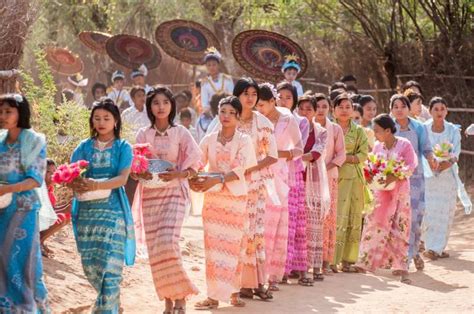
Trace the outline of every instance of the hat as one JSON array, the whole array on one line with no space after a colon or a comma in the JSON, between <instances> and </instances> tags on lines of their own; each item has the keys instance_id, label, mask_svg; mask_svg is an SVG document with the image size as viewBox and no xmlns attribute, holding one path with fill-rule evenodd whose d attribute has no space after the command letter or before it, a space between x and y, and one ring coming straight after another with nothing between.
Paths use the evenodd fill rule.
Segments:
<instances>
[{"instance_id":1,"label":"hat","mask_svg":"<svg viewBox=\"0 0 474 314\"><path fill-rule=\"evenodd\" d=\"M132 79L138 76L147 76L148 72L148 71L147 67L143 64L137 69L133 69L131 73L131 77Z\"/></svg>"},{"instance_id":2,"label":"hat","mask_svg":"<svg viewBox=\"0 0 474 314\"><path fill-rule=\"evenodd\" d=\"M297 61L298 60L298 56L292 54L285 57L285 61L283 65L282 66L282 71L283 73L287 70L291 68L292 68L296 69L298 73L301 71L301 67Z\"/></svg>"},{"instance_id":3,"label":"hat","mask_svg":"<svg viewBox=\"0 0 474 314\"><path fill-rule=\"evenodd\" d=\"M113 83L116 79L125 79L125 75L123 71L119 70L116 70L112 75L111 79Z\"/></svg>"},{"instance_id":4,"label":"hat","mask_svg":"<svg viewBox=\"0 0 474 314\"><path fill-rule=\"evenodd\" d=\"M88 85L88 78L83 78L83 76L79 73L71 76L68 76L68 82L77 87L84 87Z\"/></svg>"},{"instance_id":5,"label":"hat","mask_svg":"<svg viewBox=\"0 0 474 314\"><path fill-rule=\"evenodd\" d=\"M214 47L209 47L205 52L205 54L203 62L205 63L209 60L215 60L220 63L222 60L222 56L218 50Z\"/></svg>"}]
</instances>

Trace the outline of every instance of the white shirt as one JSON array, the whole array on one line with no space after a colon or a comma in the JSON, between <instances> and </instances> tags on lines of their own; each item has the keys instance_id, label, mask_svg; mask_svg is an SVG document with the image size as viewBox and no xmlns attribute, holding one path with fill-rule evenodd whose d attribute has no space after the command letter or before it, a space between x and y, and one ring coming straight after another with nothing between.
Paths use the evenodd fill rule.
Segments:
<instances>
[{"instance_id":1,"label":"white shirt","mask_svg":"<svg viewBox=\"0 0 474 314\"><path fill-rule=\"evenodd\" d=\"M137 110L137 108L133 105L122 112L122 122L127 124L132 130L134 136L133 139L137 133L139 129L150 126L151 124L147 114L146 108L144 108L141 112Z\"/></svg>"},{"instance_id":2,"label":"white shirt","mask_svg":"<svg viewBox=\"0 0 474 314\"><path fill-rule=\"evenodd\" d=\"M300 82L295 80L293 82L292 80L292 85L296 88L297 92L297 96L299 97L303 95L304 93L303 88Z\"/></svg>"},{"instance_id":3,"label":"white shirt","mask_svg":"<svg viewBox=\"0 0 474 314\"><path fill-rule=\"evenodd\" d=\"M210 101L213 95L219 93L224 93L231 94L233 93L234 85L232 78L227 74L219 73L217 80L213 80L210 76L202 80L201 89L201 105L204 110L210 109Z\"/></svg>"},{"instance_id":4,"label":"white shirt","mask_svg":"<svg viewBox=\"0 0 474 314\"><path fill-rule=\"evenodd\" d=\"M145 94L146 94L153 89L153 87L147 84L146 84L144 88L145 90Z\"/></svg>"},{"instance_id":5,"label":"white shirt","mask_svg":"<svg viewBox=\"0 0 474 314\"><path fill-rule=\"evenodd\" d=\"M118 107L120 108L120 107L123 102L128 102L131 106L133 103L129 93L127 90L123 89L120 91L116 90L118 89L113 88L111 92L108 94L108 98L111 98Z\"/></svg>"}]
</instances>

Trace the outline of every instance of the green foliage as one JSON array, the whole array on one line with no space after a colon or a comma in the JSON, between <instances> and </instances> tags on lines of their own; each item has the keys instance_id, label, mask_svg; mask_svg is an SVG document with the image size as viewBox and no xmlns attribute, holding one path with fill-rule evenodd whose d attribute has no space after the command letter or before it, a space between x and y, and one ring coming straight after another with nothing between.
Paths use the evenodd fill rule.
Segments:
<instances>
[{"instance_id":1,"label":"green foliage","mask_svg":"<svg viewBox=\"0 0 474 314\"><path fill-rule=\"evenodd\" d=\"M55 104L55 96L57 91L55 83L49 67L44 57L44 52L38 50L35 54L38 70L38 78L39 84L35 81L31 74L26 71L22 73L23 83L23 91L32 106L32 121L33 129L46 135L48 146L47 156L59 163L63 163L69 160L73 150L83 139L88 137L89 132L88 127L88 123L89 111L84 107L80 107L74 103L65 101L59 104Z\"/></svg>"}]
</instances>

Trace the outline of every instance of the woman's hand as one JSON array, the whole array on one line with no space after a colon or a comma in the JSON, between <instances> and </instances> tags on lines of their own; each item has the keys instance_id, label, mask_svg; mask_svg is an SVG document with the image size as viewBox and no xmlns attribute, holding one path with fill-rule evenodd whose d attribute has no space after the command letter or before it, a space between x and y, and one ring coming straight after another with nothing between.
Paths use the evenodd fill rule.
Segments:
<instances>
[{"instance_id":1,"label":"woman's hand","mask_svg":"<svg viewBox=\"0 0 474 314\"><path fill-rule=\"evenodd\" d=\"M429 165L432 170L433 171L437 171L439 166L439 165L438 161L434 158L432 158L428 159L428 161Z\"/></svg>"},{"instance_id":2,"label":"woman's hand","mask_svg":"<svg viewBox=\"0 0 474 314\"><path fill-rule=\"evenodd\" d=\"M188 181L190 181L190 186L193 191L200 192L205 192L210 189L217 184L221 182L220 178L218 177L213 176L211 177L198 177Z\"/></svg>"},{"instance_id":3,"label":"woman's hand","mask_svg":"<svg viewBox=\"0 0 474 314\"><path fill-rule=\"evenodd\" d=\"M159 174L159 178L164 181L167 182L172 180L181 178L185 178L188 173L189 175L189 170L185 170L184 172L175 170L176 169L167 169L167 171Z\"/></svg>"},{"instance_id":4,"label":"woman's hand","mask_svg":"<svg viewBox=\"0 0 474 314\"><path fill-rule=\"evenodd\" d=\"M385 183L385 187L389 186L392 183L397 181L399 179L393 175L387 175L385 180L383 180L383 183Z\"/></svg>"},{"instance_id":5,"label":"woman's hand","mask_svg":"<svg viewBox=\"0 0 474 314\"><path fill-rule=\"evenodd\" d=\"M313 155L312 157L311 153L307 153L309 154L305 154L302 156L302 160L306 162L312 162L313 160Z\"/></svg>"},{"instance_id":6,"label":"woman's hand","mask_svg":"<svg viewBox=\"0 0 474 314\"><path fill-rule=\"evenodd\" d=\"M441 172L451 167L454 164L450 161L443 161L439 163L437 170L440 172Z\"/></svg>"},{"instance_id":7,"label":"woman's hand","mask_svg":"<svg viewBox=\"0 0 474 314\"><path fill-rule=\"evenodd\" d=\"M8 184L6 185L0 185L0 196L2 196L6 194L11 193L9 185Z\"/></svg>"},{"instance_id":8,"label":"woman's hand","mask_svg":"<svg viewBox=\"0 0 474 314\"><path fill-rule=\"evenodd\" d=\"M98 190L98 184L99 182L93 179L87 178L79 178L74 181L72 186L74 191L80 194L87 192Z\"/></svg>"},{"instance_id":9,"label":"woman's hand","mask_svg":"<svg viewBox=\"0 0 474 314\"><path fill-rule=\"evenodd\" d=\"M147 172L139 173L141 174L131 173L130 176L131 178L136 181L140 179L149 180L150 180L154 177L153 176L150 172L146 171Z\"/></svg>"}]
</instances>

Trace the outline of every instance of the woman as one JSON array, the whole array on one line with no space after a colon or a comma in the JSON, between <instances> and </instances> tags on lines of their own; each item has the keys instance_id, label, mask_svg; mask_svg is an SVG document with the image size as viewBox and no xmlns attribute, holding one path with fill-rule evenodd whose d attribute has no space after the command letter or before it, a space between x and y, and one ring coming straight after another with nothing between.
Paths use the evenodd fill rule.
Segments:
<instances>
[{"instance_id":1,"label":"woman","mask_svg":"<svg viewBox=\"0 0 474 314\"><path fill-rule=\"evenodd\" d=\"M324 153L327 142L327 131L316 122L314 120L316 109L315 97L303 96L298 100L298 110L303 115L311 122L311 127L309 137L304 149L304 154L303 159L306 163L306 191L305 199L307 219L306 230L307 235L308 267L313 268L313 280L306 279L306 272L302 273L299 283L303 285L311 285L315 281L322 281L324 278L322 271L323 262L324 222L326 215L329 211L330 203L330 198Z\"/></svg>"},{"instance_id":2,"label":"woman","mask_svg":"<svg viewBox=\"0 0 474 314\"><path fill-rule=\"evenodd\" d=\"M135 196L133 207L134 212L142 214L149 259L156 291L160 300L165 299L165 313L175 312L181 314L185 312L186 298L199 292L188 276L182 264L179 243L180 235L186 209L189 205L189 187L187 179L193 176L197 171L201 157L200 149L186 128L173 123L176 113L176 104L172 93L167 87L159 86L147 94L146 107L151 126L140 130L137 135L137 144L149 144L153 159L160 159L172 163L175 167L159 174L159 178L167 184L165 186L155 187L143 187L140 183ZM150 179L150 173L146 173L142 179Z\"/></svg>"},{"instance_id":3,"label":"woman","mask_svg":"<svg viewBox=\"0 0 474 314\"><path fill-rule=\"evenodd\" d=\"M6 94L0 96L0 130L0 159L0 197L4 197L8 194L12 195L11 203L0 210L0 313L44 313L49 312L47 301L47 291L42 276L43 271L39 237L38 212L42 206L37 188L43 185L46 166L46 144L44 136L33 131L30 122L30 107L26 98L18 94Z\"/></svg>"},{"instance_id":4,"label":"woman","mask_svg":"<svg viewBox=\"0 0 474 314\"><path fill-rule=\"evenodd\" d=\"M273 179L273 173L269 170L269 166L277 162L278 154L272 123L261 114L253 110L259 98L259 87L255 80L245 77L237 81L234 88L233 95L239 98L242 105L242 113L237 130L251 137L257 161L257 165L246 170L246 179L248 186L248 193L247 210L249 222L249 227L244 231L247 239L247 246L243 259L241 285L241 297L248 298L258 297L264 301L272 298L272 294L264 289L265 279L265 246L264 235L265 227L264 220L267 198L271 198L274 204L279 204ZM214 129L220 129L219 122Z\"/></svg>"},{"instance_id":5,"label":"woman","mask_svg":"<svg viewBox=\"0 0 474 314\"><path fill-rule=\"evenodd\" d=\"M133 223L129 204L125 192L124 187L129 175L132 159L132 152L131 145L124 140L120 139L121 129L121 119L119 109L111 99L104 99L93 106L90 116L89 122L91 137L81 142L72 154L71 162L82 160L88 161L89 165L84 177L77 180L72 184L73 191L79 194L90 191L103 190L112 190L110 196L103 199L88 201L80 201L75 197L72 206L72 221L78 249L85 275L98 294L93 310L94 313L118 313L120 306L120 287L124 262L128 265L133 265L135 256L135 245Z\"/></svg>"},{"instance_id":6,"label":"woman","mask_svg":"<svg viewBox=\"0 0 474 314\"><path fill-rule=\"evenodd\" d=\"M397 131L395 135L408 139L411 143L420 162L424 156L427 159L431 168L436 170L437 164L434 158L432 146L425 126L416 120L409 117L411 105L409 99L405 96L398 94L391 96L390 103L391 114L394 118L396 123ZM419 253L419 248L421 236L421 225L423 218L425 207L425 184L423 172L423 163L419 162L413 174L410 179L410 190L412 215L411 222L410 244L408 256L409 262L413 259L417 270L423 270L424 266L424 262Z\"/></svg>"},{"instance_id":7,"label":"woman","mask_svg":"<svg viewBox=\"0 0 474 314\"><path fill-rule=\"evenodd\" d=\"M247 200L247 184L245 178L245 170L257 164L251 138L236 130L242 111L242 105L236 96L230 96L220 100L218 117L222 127L221 130L212 132L201 141L200 147L203 153L202 162L204 166L208 165L208 170L213 176L196 177L190 180L191 188L197 192L205 192L205 196L203 212L204 242L206 257L206 269L207 299L196 304L195 308L201 310L218 308L219 301L226 301L230 299L233 306L242 307L246 304L239 298L240 282L242 268L241 259L246 247L246 240L244 236L244 229L248 219L246 210Z\"/></svg>"},{"instance_id":8,"label":"woman","mask_svg":"<svg viewBox=\"0 0 474 314\"><path fill-rule=\"evenodd\" d=\"M274 86L269 83L259 84L260 93L258 102L256 107L258 111L270 120L274 126L274 133L277 145L279 159L277 163L270 166L270 171L274 174L277 185L277 192L279 200L279 205L274 204L268 199L265 211L265 243L266 265L266 275L268 276L269 288L272 291L278 291L277 283L282 280L285 270L287 253L288 231L288 215L289 169L288 161L296 159L302 155L303 151L301 135L297 121L291 113L285 110L280 111L276 106L276 102L278 98L278 94Z\"/></svg>"},{"instance_id":9,"label":"woman","mask_svg":"<svg viewBox=\"0 0 474 314\"><path fill-rule=\"evenodd\" d=\"M353 107L352 102L347 93L342 93L334 99L334 111L337 122L342 129L345 139L346 159L339 171L337 223L335 257L334 255L334 265L339 265L342 261L342 270L345 272L355 272L351 265L357 261L359 249L362 219L362 215L367 197L367 189L365 179L362 172L363 164L367 158L368 154L368 140L363 128L357 125L351 121Z\"/></svg>"},{"instance_id":10,"label":"woman","mask_svg":"<svg viewBox=\"0 0 474 314\"><path fill-rule=\"evenodd\" d=\"M364 129L368 138L369 150L373 148L375 141L375 137L373 129L373 125L372 121L375 117L377 112L377 105L374 98L369 95L362 95L359 99L359 104L362 108L363 114L362 113L361 125Z\"/></svg>"},{"instance_id":11,"label":"woman","mask_svg":"<svg viewBox=\"0 0 474 314\"><path fill-rule=\"evenodd\" d=\"M450 257L448 253L444 251L448 241L450 230L454 216L458 191L467 215L472 211L472 205L462 183L459 178L457 163L461 149L461 136L459 128L453 124L445 120L448 113L448 107L446 101L440 97L433 97L430 101L429 105L430 113L433 119L428 121L426 124L430 141L434 145L448 143L453 145L450 158L440 162L439 167L434 173L425 166L426 188L426 210L423 222L423 230L422 237L424 241L426 250L423 255L433 260L440 258Z\"/></svg>"},{"instance_id":12,"label":"woman","mask_svg":"<svg viewBox=\"0 0 474 314\"><path fill-rule=\"evenodd\" d=\"M409 99L410 103L410 112L409 114L410 118L418 120L424 123L426 120L420 116L422 116L423 101L424 99L422 95L418 92L412 89L407 89L404 93L405 96Z\"/></svg>"},{"instance_id":13,"label":"woman","mask_svg":"<svg viewBox=\"0 0 474 314\"><path fill-rule=\"evenodd\" d=\"M363 231L359 255L359 261L356 266L361 271L374 271L379 268L394 268L401 274L401 282L409 284L412 282L408 277L408 269L407 256L409 243L411 214L410 201L410 186L408 178L415 169L418 162L417 157L411 144L407 139L395 136L396 129L394 121L388 114L382 114L374 119L374 130L377 140L372 153L388 158L396 158L405 162L407 178L401 179L389 174L384 182L387 186L395 181L395 188L391 190L381 190L375 191L375 207L373 212L366 217L366 224Z\"/></svg>"},{"instance_id":14,"label":"woman","mask_svg":"<svg viewBox=\"0 0 474 314\"><path fill-rule=\"evenodd\" d=\"M306 109L305 116L314 117L314 121L327 131L327 137L324 154L324 159L326 167L330 197L330 204L328 212L324 218L323 235L323 271L326 271L333 264L336 240L336 223L337 211L338 189L338 169L343 165L346 158L345 145L343 131L339 125L330 121L329 116L330 106L328 98L324 94L318 93L313 96L316 108L314 113L314 106L301 106L300 110ZM333 272L337 272L337 268L333 266L331 268Z\"/></svg>"},{"instance_id":15,"label":"woman","mask_svg":"<svg viewBox=\"0 0 474 314\"><path fill-rule=\"evenodd\" d=\"M291 277L296 278L300 277L298 273L307 271L307 252L306 229L305 189L303 176L304 170L303 160L300 158L288 161L290 178L289 186L290 188L288 200L288 241L287 258L284 277L281 283L287 283L288 274L292 273ZM309 135L310 122L296 111L298 100L296 89L289 82L283 82L278 84L277 89L279 96L277 103L280 108L290 109L297 120L300 130L302 138L302 144L305 145Z\"/></svg>"}]
</instances>

